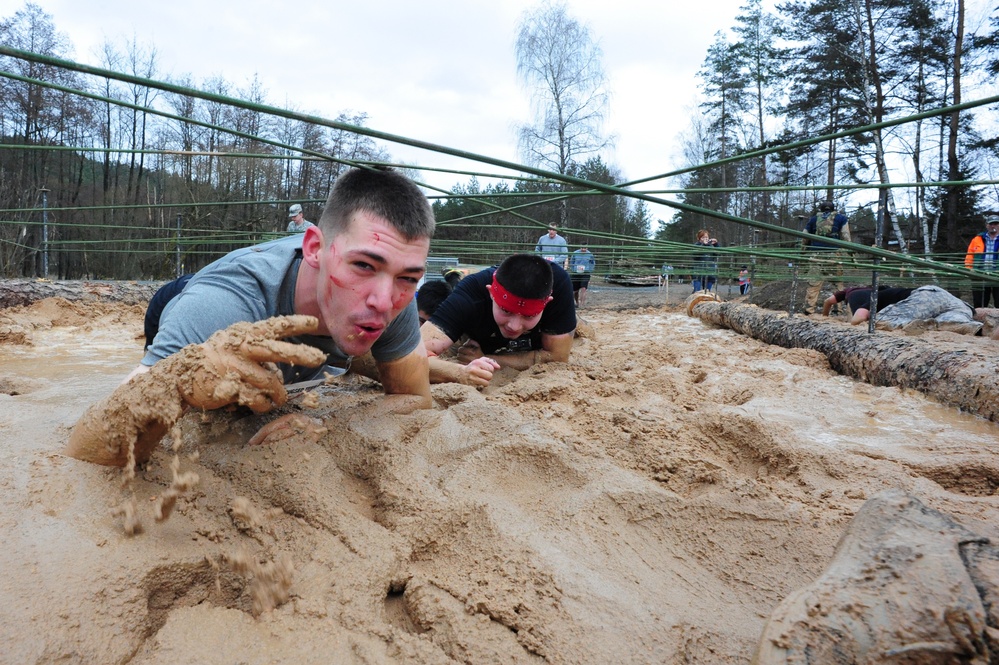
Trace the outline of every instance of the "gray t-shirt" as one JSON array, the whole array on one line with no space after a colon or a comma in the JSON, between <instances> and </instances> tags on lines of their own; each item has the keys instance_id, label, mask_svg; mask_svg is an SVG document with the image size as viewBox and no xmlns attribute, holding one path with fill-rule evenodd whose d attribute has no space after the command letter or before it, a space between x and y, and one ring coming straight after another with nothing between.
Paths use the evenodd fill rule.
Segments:
<instances>
[{"instance_id":1,"label":"gray t-shirt","mask_svg":"<svg viewBox=\"0 0 999 665\"><path fill-rule=\"evenodd\" d=\"M294 314L294 291L301 260L302 235L294 235L232 252L202 269L194 276L181 293L170 301L163 310L157 335L140 363L150 366L176 352L188 344L203 342L213 333L239 321L260 321L274 316ZM420 337L417 309L414 300L393 320L372 347L372 355L378 361L391 361L409 354L419 345ZM293 342L309 344L327 353L327 364L342 368L348 364L350 358L338 348L330 337L307 335L286 339ZM293 366L280 364L286 384L321 377L324 369Z\"/></svg>"},{"instance_id":2,"label":"gray t-shirt","mask_svg":"<svg viewBox=\"0 0 999 665\"><path fill-rule=\"evenodd\" d=\"M535 252L543 255L546 260L562 265L568 257L568 249L567 240L557 233L553 239L546 234L539 238L535 248Z\"/></svg>"}]
</instances>

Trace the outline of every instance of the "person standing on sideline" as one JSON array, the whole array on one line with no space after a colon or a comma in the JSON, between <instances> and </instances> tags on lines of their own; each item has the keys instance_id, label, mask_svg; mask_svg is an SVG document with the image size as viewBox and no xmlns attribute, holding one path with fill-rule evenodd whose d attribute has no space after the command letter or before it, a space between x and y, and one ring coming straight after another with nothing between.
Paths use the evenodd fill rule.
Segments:
<instances>
[{"instance_id":1,"label":"person standing on sideline","mask_svg":"<svg viewBox=\"0 0 999 665\"><path fill-rule=\"evenodd\" d=\"M717 269L717 253L704 253L694 257L695 265L695 273L692 278L693 293L702 290L711 291L716 281ZM702 229L698 231L695 246L699 248L708 247L718 248L720 245L717 239L711 238L708 230Z\"/></svg>"},{"instance_id":2,"label":"person standing on sideline","mask_svg":"<svg viewBox=\"0 0 999 665\"><path fill-rule=\"evenodd\" d=\"M557 233L557 227L554 225L550 225L546 235L541 236L538 240L535 247L535 252L542 255L545 259L568 271L568 245L566 239Z\"/></svg>"},{"instance_id":3,"label":"person standing on sideline","mask_svg":"<svg viewBox=\"0 0 999 665\"><path fill-rule=\"evenodd\" d=\"M804 314L810 314L818 311L819 298L823 284L827 279L833 282L835 291L843 289L841 264L842 252L835 246L824 242L819 238L833 238L846 241L851 241L848 219L844 214L837 212L835 204L828 200L820 203L816 214L811 217L806 224L804 231L817 237L803 240L803 247L811 255L810 276L805 294Z\"/></svg>"},{"instance_id":4,"label":"person standing on sideline","mask_svg":"<svg viewBox=\"0 0 999 665\"><path fill-rule=\"evenodd\" d=\"M575 303L578 308L585 307L586 295L591 274L595 268L595 257L588 249L586 245L582 245L570 255L569 266L569 272L573 289Z\"/></svg>"},{"instance_id":5,"label":"person standing on sideline","mask_svg":"<svg viewBox=\"0 0 999 665\"><path fill-rule=\"evenodd\" d=\"M298 233L303 232L308 228L315 225L313 223L304 219L304 213L300 204L293 204L289 209L288 214L289 220L286 231L290 233Z\"/></svg>"},{"instance_id":6,"label":"person standing on sideline","mask_svg":"<svg viewBox=\"0 0 999 665\"><path fill-rule=\"evenodd\" d=\"M744 264L740 270L738 277L740 295L744 295L748 292L750 285L750 277L748 267Z\"/></svg>"},{"instance_id":7,"label":"person standing on sideline","mask_svg":"<svg viewBox=\"0 0 999 665\"><path fill-rule=\"evenodd\" d=\"M999 307L999 214L993 213L988 213L985 218L986 224L986 231L975 236L969 245L965 261L965 268L988 273L993 273L996 281L989 282L982 280L973 284L972 291L973 306L975 309L989 307L990 299L993 307Z\"/></svg>"}]
</instances>

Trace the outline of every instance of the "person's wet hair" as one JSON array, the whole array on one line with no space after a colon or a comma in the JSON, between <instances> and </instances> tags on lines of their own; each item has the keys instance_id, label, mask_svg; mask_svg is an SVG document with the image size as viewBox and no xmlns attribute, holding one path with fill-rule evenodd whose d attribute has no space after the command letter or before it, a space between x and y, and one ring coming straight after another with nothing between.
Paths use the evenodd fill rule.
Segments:
<instances>
[{"instance_id":1,"label":"person's wet hair","mask_svg":"<svg viewBox=\"0 0 999 665\"><path fill-rule=\"evenodd\" d=\"M440 280L426 282L420 287L416 295L417 307L420 312L425 313L428 317L432 316L441 303L451 294L453 288L445 281ZM421 314L421 323L424 321Z\"/></svg>"},{"instance_id":2,"label":"person's wet hair","mask_svg":"<svg viewBox=\"0 0 999 665\"><path fill-rule=\"evenodd\" d=\"M552 292L554 282L551 264L542 257L531 254L516 254L508 257L498 266L495 276L498 282L511 293L522 298L531 299L547 298Z\"/></svg>"}]
</instances>

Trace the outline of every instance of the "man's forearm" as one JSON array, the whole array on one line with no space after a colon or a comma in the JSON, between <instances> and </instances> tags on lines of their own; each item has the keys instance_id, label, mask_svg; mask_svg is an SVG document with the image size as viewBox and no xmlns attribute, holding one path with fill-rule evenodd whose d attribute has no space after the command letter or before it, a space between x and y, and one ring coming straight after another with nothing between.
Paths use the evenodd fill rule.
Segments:
<instances>
[{"instance_id":1,"label":"man's forearm","mask_svg":"<svg viewBox=\"0 0 999 665\"><path fill-rule=\"evenodd\" d=\"M143 462L149 457L154 447L184 412L184 403L177 389L158 372L146 372L119 386L111 395L90 407L75 425L70 435L65 454L81 460L109 466L126 466L131 455L133 462Z\"/></svg>"},{"instance_id":2,"label":"man's forearm","mask_svg":"<svg viewBox=\"0 0 999 665\"><path fill-rule=\"evenodd\" d=\"M527 369L537 364L556 361L556 359L551 352L544 350L533 350L524 352L508 353L486 356L496 361L502 367L518 370L522 370Z\"/></svg>"},{"instance_id":3,"label":"man's forearm","mask_svg":"<svg viewBox=\"0 0 999 665\"><path fill-rule=\"evenodd\" d=\"M447 383L467 383L467 373L461 364L444 360L437 357L431 357L429 360L429 375L431 384Z\"/></svg>"}]
</instances>

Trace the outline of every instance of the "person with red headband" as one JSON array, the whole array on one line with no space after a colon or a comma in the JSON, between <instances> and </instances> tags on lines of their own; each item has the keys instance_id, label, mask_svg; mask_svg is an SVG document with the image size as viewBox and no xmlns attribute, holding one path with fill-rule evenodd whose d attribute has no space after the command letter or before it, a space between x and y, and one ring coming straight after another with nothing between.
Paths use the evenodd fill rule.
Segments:
<instances>
[{"instance_id":1,"label":"person with red headband","mask_svg":"<svg viewBox=\"0 0 999 665\"><path fill-rule=\"evenodd\" d=\"M502 367L522 370L538 363L568 361L576 325L576 315L570 276L560 267L534 254L514 254L498 265L465 277L422 327L421 334L430 359L430 379L432 383L455 382L478 386L487 386L495 371ZM469 339L458 350L458 363L445 361L437 357L464 336Z\"/></svg>"}]
</instances>

